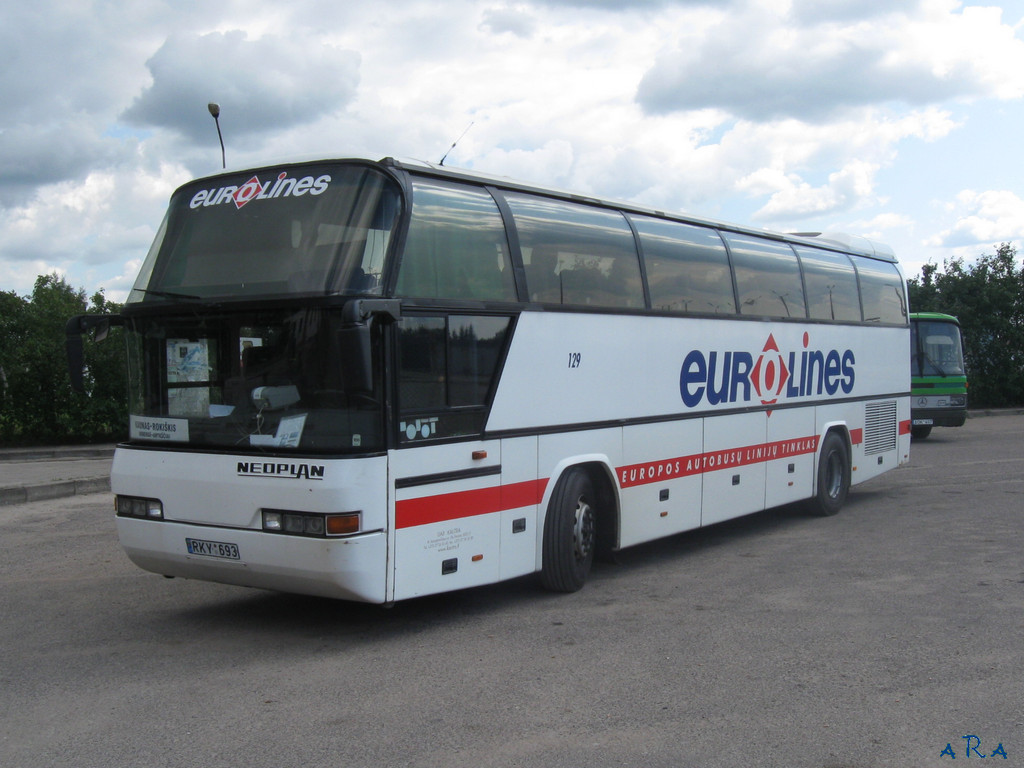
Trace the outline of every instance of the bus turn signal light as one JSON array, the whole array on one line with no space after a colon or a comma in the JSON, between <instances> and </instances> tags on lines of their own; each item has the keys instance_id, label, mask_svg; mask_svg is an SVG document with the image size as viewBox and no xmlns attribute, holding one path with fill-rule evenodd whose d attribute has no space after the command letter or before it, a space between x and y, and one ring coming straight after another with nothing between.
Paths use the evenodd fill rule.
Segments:
<instances>
[{"instance_id":1,"label":"bus turn signal light","mask_svg":"<svg viewBox=\"0 0 1024 768\"><path fill-rule=\"evenodd\" d=\"M326 518L326 531L328 535L349 535L359 532L359 513L349 513L347 514L328 515Z\"/></svg>"}]
</instances>

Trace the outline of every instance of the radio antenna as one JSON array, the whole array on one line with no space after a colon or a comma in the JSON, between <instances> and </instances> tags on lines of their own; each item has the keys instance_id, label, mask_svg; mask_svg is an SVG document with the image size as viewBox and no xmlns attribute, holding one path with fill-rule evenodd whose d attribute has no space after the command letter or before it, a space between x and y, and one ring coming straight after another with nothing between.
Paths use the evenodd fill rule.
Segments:
<instances>
[{"instance_id":1,"label":"radio antenna","mask_svg":"<svg viewBox=\"0 0 1024 768\"><path fill-rule=\"evenodd\" d=\"M459 136L451 145L444 155L441 159L439 165L443 166L446 158L451 151L456 145L465 135L473 125L475 123L471 121L464 131Z\"/></svg>"},{"instance_id":2,"label":"radio antenna","mask_svg":"<svg viewBox=\"0 0 1024 768\"><path fill-rule=\"evenodd\" d=\"M219 123L220 108L218 103L208 103L208 109L216 124L218 136L222 153L222 169L226 167L226 159L223 139Z\"/></svg>"}]
</instances>

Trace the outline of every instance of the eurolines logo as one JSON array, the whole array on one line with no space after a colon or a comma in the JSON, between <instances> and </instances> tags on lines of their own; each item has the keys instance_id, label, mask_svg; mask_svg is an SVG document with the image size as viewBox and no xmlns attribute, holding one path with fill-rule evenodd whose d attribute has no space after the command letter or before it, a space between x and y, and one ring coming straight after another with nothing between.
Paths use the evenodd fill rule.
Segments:
<instances>
[{"instance_id":1,"label":"eurolines logo","mask_svg":"<svg viewBox=\"0 0 1024 768\"><path fill-rule=\"evenodd\" d=\"M855 383L855 357L853 351L810 349L809 333L803 333L803 350L783 354L771 333L757 359L748 351L711 351L691 350L684 359L680 374L680 391L683 403L691 409L704 401L711 406L727 403L749 402L756 398L763 405L774 405L782 398L794 398L826 394L830 396L840 391L850 395Z\"/></svg>"},{"instance_id":2,"label":"eurolines logo","mask_svg":"<svg viewBox=\"0 0 1024 768\"><path fill-rule=\"evenodd\" d=\"M229 185L218 188L198 191L190 201L190 208L213 206L233 202L237 210L255 200L274 199L284 197L299 197L306 194L317 196L326 191L332 179L330 175L325 174L318 177L308 176L297 178L289 178L286 171L281 171L275 180L261 181L257 174L240 186Z\"/></svg>"}]
</instances>

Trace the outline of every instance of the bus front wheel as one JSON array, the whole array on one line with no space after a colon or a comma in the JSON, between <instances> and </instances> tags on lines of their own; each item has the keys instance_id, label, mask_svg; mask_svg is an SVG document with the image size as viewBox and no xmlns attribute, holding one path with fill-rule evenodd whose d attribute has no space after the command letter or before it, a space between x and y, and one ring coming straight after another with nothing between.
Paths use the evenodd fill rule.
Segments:
<instances>
[{"instance_id":1,"label":"bus front wheel","mask_svg":"<svg viewBox=\"0 0 1024 768\"><path fill-rule=\"evenodd\" d=\"M820 516L830 516L838 513L846 499L850 487L851 477L849 454L846 442L837 432L830 432L825 436L820 455L816 483L816 494L810 501L810 512Z\"/></svg>"},{"instance_id":2,"label":"bus front wheel","mask_svg":"<svg viewBox=\"0 0 1024 768\"><path fill-rule=\"evenodd\" d=\"M568 470L558 483L552 495L544 525L542 560L542 579L544 586L553 591L574 592L582 587L591 569L596 545L596 521L595 496L593 484L585 471L577 468Z\"/></svg>"}]
</instances>

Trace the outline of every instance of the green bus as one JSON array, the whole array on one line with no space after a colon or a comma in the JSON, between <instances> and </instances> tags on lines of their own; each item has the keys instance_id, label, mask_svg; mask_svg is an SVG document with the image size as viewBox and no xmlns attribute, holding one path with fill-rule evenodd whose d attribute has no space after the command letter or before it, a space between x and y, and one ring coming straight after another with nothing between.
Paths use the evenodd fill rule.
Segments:
<instances>
[{"instance_id":1,"label":"green bus","mask_svg":"<svg viewBox=\"0 0 1024 768\"><path fill-rule=\"evenodd\" d=\"M927 437L934 426L959 427L965 423L967 414L967 382L960 325L956 317L943 313L922 312L910 314L911 336L911 434L913 438L922 439Z\"/></svg>"}]
</instances>

